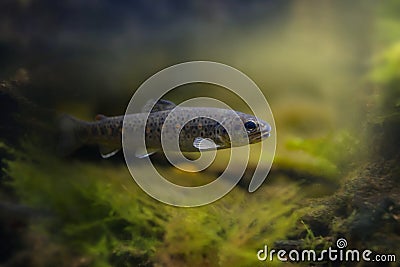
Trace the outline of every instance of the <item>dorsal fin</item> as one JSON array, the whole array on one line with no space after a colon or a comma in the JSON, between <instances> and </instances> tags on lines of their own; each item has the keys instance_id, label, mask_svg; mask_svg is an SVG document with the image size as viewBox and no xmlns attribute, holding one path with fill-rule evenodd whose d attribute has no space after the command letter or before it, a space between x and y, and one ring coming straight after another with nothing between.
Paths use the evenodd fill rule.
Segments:
<instances>
[{"instance_id":1,"label":"dorsal fin","mask_svg":"<svg viewBox=\"0 0 400 267\"><path fill-rule=\"evenodd\" d=\"M159 100L154 104L155 100L153 99L152 99L148 101L147 102L142 109L142 112L158 112L160 111L171 110L176 107L176 104L168 100L161 99ZM150 110L151 108L151 111Z\"/></svg>"},{"instance_id":2,"label":"dorsal fin","mask_svg":"<svg viewBox=\"0 0 400 267\"><path fill-rule=\"evenodd\" d=\"M97 114L95 117L95 120L98 121L103 120L109 118L106 116L101 114Z\"/></svg>"}]
</instances>

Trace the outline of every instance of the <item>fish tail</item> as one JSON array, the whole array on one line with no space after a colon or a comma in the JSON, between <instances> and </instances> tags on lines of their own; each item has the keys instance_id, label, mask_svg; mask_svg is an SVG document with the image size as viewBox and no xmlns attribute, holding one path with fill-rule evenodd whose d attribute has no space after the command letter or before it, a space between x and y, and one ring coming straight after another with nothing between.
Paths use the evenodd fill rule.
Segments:
<instances>
[{"instance_id":1,"label":"fish tail","mask_svg":"<svg viewBox=\"0 0 400 267\"><path fill-rule=\"evenodd\" d=\"M57 149L58 153L62 156L66 156L71 154L85 144L85 140L83 137L86 122L77 119L69 115L63 115L59 121L59 141Z\"/></svg>"}]
</instances>

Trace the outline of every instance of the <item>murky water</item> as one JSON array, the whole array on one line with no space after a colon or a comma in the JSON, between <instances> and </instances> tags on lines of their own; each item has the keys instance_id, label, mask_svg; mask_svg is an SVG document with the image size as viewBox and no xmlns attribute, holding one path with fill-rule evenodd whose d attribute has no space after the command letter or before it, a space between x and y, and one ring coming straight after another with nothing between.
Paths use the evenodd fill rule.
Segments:
<instances>
[{"instance_id":1,"label":"murky water","mask_svg":"<svg viewBox=\"0 0 400 267\"><path fill-rule=\"evenodd\" d=\"M400 20L396 0L380 4L367 1L309 3L301 1L251 1L247 3L236 1L193 1L185 3L144 1L114 3L110 1L20 1L3 1L0 6L0 80L19 80L12 87L17 87L21 94L40 109L39 116L29 108L20 110L2 98L2 114L0 128L9 132L0 135L0 151L3 169L0 173L0 196L1 222L0 240L10 240L1 245L7 253L0 253L0 264L41 266L50 265L62 259L65 266L188 266L253 266L259 263L255 253L267 242L271 246L278 240L303 240L307 245L328 244L341 233L357 246L374 245L376 250L383 251L397 241L399 197L396 186L369 188L360 176L375 181L398 175L391 163L398 155L398 135L399 79L398 72ZM53 146L56 125L46 114L66 113L91 121L96 114L122 115L132 95L142 82L165 67L190 60L206 60L224 63L242 71L258 85L270 104L276 123L277 149L271 173L257 193L249 194L246 189L258 159L259 145L253 145L249 167L238 187L219 201L201 208L180 209L164 205L147 196L132 180L121 154L109 160L102 160L95 147L82 149L70 157L60 158L42 146ZM151 158L157 169L179 185L196 186L210 182L224 172L230 149L218 152L217 159L209 169L198 174L189 174L171 167L161 153ZM164 97L178 103L194 97L205 96L216 98L243 112L250 111L239 97L220 87L202 84L192 84L177 88ZM373 237L360 235L373 220L384 226L373 231L394 237L382 243L372 242ZM317 218L321 212L335 217L329 223ZM382 216L367 214L374 208L382 210ZM14 113L22 115L23 119L15 119ZM362 197L348 198L355 192ZM377 174L373 168L385 170Z\"/></svg>"}]
</instances>

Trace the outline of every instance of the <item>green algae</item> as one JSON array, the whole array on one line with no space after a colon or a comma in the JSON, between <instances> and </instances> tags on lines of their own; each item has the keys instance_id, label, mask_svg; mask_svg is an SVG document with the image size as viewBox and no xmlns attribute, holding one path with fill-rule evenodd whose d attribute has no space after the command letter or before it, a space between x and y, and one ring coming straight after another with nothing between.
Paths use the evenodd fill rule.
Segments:
<instances>
[{"instance_id":1,"label":"green algae","mask_svg":"<svg viewBox=\"0 0 400 267\"><path fill-rule=\"evenodd\" d=\"M128 253L137 262L145 262L155 250L155 246L163 233L161 222L165 219L159 207L155 208L156 202L141 192L137 187L131 186L132 182L128 172L123 168L106 164L100 168L96 164L73 162L66 162L53 157L43 155L31 157L20 153L16 160L7 162L7 174L14 178L11 182L16 194L22 203L38 210L44 210L51 215L43 219L41 226L56 240L64 242L77 253L90 255L93 266L104 266L112 257L117 258L120 254Z\"/></svg>"},{"instance_id":2,"label":"green algae","mask_svg":"<svg viewBox=\"0 0 400 267\"><path fill-rule=\"evenodd\" d=\"M181 209L173 209L173 215L166 228L165 242L162 246L157 258L162 260L161 265L185 266L191 262L196 266L226 266L230 265L241 266L258 266L259 262L255 253L266 244L272 246L276 240L284 238L288 230L295 226L298 219L295 203L301 198L296 186L288 186L284 187L280 184L274 186L262 188L254 194L249 194L239 189L235 189L225 197L211 205L194 209L185 210Z\"/></svg>"},{"instance_id":3,"label":"green algae","mask_svg":"<svg viewBox=\"0 0 400 267\"><path fill-rule=\"evenodd\" d=\"M238 266L254 266L258 264L256 252L266 244L272 245L276 240L285 238L288 231L298 223L297 204L302 197L297 186L278 181L251 194L238 187L225 197L212 204L203 207L186 209L173 207L161 203L149 197L134 182L125 166L104 161L97 163L60 159L42 153L26 144L26 152L14 150L15 159L7 162L6 174L14 178L9 182L21 204L25 205L35 210L42 211L49 215L39 219L29 231L47 236L48 245L61 247L67 252L85 259L84 263L93 266L128 266L147 265L202 266L206 263L210 266L223 266L231 264Z\"/></svg>"}]
</instances>

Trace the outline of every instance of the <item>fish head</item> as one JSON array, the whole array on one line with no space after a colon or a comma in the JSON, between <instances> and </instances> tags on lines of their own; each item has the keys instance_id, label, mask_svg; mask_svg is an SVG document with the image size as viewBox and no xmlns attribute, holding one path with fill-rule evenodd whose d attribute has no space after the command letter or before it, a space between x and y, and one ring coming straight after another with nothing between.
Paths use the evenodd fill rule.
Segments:
<instances>
[{"instance_id":1,"label":"fish head","mask_svg":"<svg viewBox=\"0 0 400 267\"><path fill-rule=\"evenodd\" d=\"M220 147L234 147L257 143L269 137L271 133L271 126L267 122L256 117L252 115L240 112L236 112L235 116L227 116L222 124L218 125L216 131L217 143L220 144ZM228 126L228 130L223 126Z\"/></svg>"}]
</instances>

